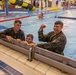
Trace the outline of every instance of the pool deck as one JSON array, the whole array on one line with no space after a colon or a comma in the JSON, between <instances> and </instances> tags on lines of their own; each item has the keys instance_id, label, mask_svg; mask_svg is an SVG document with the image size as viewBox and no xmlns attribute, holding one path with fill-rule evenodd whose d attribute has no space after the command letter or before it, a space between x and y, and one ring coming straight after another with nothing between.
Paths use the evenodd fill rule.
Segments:
<instances>
[{"instance_id":1,"label":"pool deck","mask_svg":"<svg viewBox=\"0 0 76 75\"><path fill-rule=\"evenodd\" d=\"M64 73L61 71L53 67L41 62L34 59L33 58L33 62L32 60L31 62L27 60L29 58L27 56L23 54L9 48L4 46L1 44L0 45L0 60L4 62L10 66L18 71L24 75L69 75L71 74ZM0 71L0 75L3 75L1 73Z\"/></svg>"}]
</instances>

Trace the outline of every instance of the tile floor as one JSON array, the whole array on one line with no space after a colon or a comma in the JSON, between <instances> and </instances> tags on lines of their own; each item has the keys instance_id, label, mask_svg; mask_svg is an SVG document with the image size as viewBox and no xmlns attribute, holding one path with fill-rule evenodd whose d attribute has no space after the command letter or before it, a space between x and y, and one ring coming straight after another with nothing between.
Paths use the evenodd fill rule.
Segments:
<instances>
[{"instance_id":1,"label":"tile floor","mask_svg":"<svg viewBox=\"0 0 76 75\"><path fill-rule=\"evenodd\" d=\"M0 74L7 75L24 75L22 74L13 68L8 65L2 61L0 59L0 70L2 73Z\"/></svg>"},{"instance_id":2,"label":"tile floor","mask_svg":"<svg viewBox=\"0 0 76 75\"><path fill-rule=\"evenodd\" d=\"M69 74L61 72L61 71L53 67L48 65L36 60L35 59L31 62L27 60L28 58L29 57L16 51L12 49L6 47L0 44L0 59L3 63L4 62L9 66L15 70L17 70L15 71L23 75L69 75ZM3 75L3 72L1 68L0 71L0 75ZM15 75L20 75L18 74L17 74ZM9 75L8 73L7 75Z\"/></svg>"}]
</instances>

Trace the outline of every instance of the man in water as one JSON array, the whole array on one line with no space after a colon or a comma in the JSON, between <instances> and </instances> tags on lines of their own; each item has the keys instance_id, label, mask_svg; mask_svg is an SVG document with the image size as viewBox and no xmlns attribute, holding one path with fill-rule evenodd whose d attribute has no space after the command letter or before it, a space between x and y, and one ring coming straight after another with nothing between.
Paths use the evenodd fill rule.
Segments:
<instances>
[{"instance_id":1,"label":"man in water","mask_svg":"<svg viewBox=\"0 0 76 75\"><path fill-rule=\"evenodd\" d=\"M38 35L39 41L47 42L48 43L38 44L37 46L48 50L51 51L52 51L59 54L64 54L63 51L65 47L66 43L66 37L62 31L63 26L63 22L59 21L56 21L54 24L54 29L53 27L54 31L50 32L49 33L45 35L43 34L43 30L46 26L43 24L41 25L39 31L38 30Z\"/></svg>"},{"instance_id":2,"label":"man in water","mask_svg":"<svg viewBox=\"0 0 76 75\"><path fill-rule=\"evenodd\" d=\"M22 40L22 41L25 40L25 36L23 31L20 29L21 27L22 22L19 20L15 20L14 23L14 27L9 28L5 30L2 32L0 32L0 38L5 38L10 41L14 40L18 41L18 42Z\"/></svg>"}]
</instances>

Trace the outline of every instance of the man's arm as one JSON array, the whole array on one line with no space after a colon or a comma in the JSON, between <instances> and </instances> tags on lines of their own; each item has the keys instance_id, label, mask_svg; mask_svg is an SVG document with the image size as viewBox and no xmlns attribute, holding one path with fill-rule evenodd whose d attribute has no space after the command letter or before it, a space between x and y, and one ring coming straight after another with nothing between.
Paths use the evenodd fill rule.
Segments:
<instances>
[{"instance_id":1,"label":"man's arm","mask_svg":"<svg viewBox=\"0 0 76 75\"><path fill-rule=\"evenodd\" d=\"M1 32L0 33L0 38L5 38L9 40L9 41L14 39L14 38L10 36L10 35L12 28L9 28Z\"/></svg>"},{"instance_id":2,"label":"man's arm","mask_svg":"<svg viewBox=\"0 0 76 75\"><path fill-rule=\"evenodd\" d=\"M60 52L59 55L62 51L63 52L66 42L66 37L62 35L62 36L59 37L51 42L46 43L42 44L38 44L38 47L40 47L54 52Z\"/></svg>"},{"instance_id":3,"label":"man's arm","mask_svg":"<svg viewBox=\"0 0 76 75\"><path fill-rule=\"evenodd\" d=\"M1 32L0 33L0 38L7 38L5 37L9 34L10 30L11 29L7 29Z\"/></svg>"},{"instance_id":4,"label":"man's arm","mask_svg":"<svg viewBox=\"0 0 76 75\"><path fill-rule=\"evenodd\" d=\"M43 30L46 26L43 24L42 24L39 29L38 33L38 37L39 41L42 41L47 42L47 35L45 35L43 34Z\"/></svg>"}]
</instances>

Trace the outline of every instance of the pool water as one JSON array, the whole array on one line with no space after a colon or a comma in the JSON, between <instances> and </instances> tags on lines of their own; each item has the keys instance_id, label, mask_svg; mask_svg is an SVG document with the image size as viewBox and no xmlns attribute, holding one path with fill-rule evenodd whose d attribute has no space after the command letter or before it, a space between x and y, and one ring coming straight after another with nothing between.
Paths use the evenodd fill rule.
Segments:
<instances>
[{"instance_id":1,"label":"pool water","mask_svg":"<svg viewBox=\"0 0 76 75\"><path fill-rule=\"evenodd\" d=\"M45 27L44 32L45 34L53 30L53 26L55 21L60 20L64 23L64 26L63 31L65 34L67 38L67 42L66 46L64 50L64 55L71 58L76 59L76 38L75 40L76 36L76 32L75 31L76 27L75 23L76 25L76 21L72 19L55 18L55 16L61 15L64 16L62 15L66 16L67 13L68 15L68 13L67 11L63 11L61 12L46 14L44 15L44 19L38 19L38 17L36 16L31 16L27 18L19 19L22 21L22 25L21 29L24 31L25 35L25 36L30 33L31 34L35 35L34 36L34 42L38 43L42 43L44 42L39 42L38 39L38 30L41 24L45 24L46 25L46 29ZM5 27L3 28L5 29L13 26L13 24L14 20L10 20L12 21L1 22L0 25L1 26ZM74 14L76 13L75 11L73 11L71 10L71 11L69 11L69 13L71 13L75 18ZM16 15L19 16L21 15ZM72 11L72 12L72 13L70 12ZM1 31L1 27L0 29Z\"/></svg>"}]
</instances>

